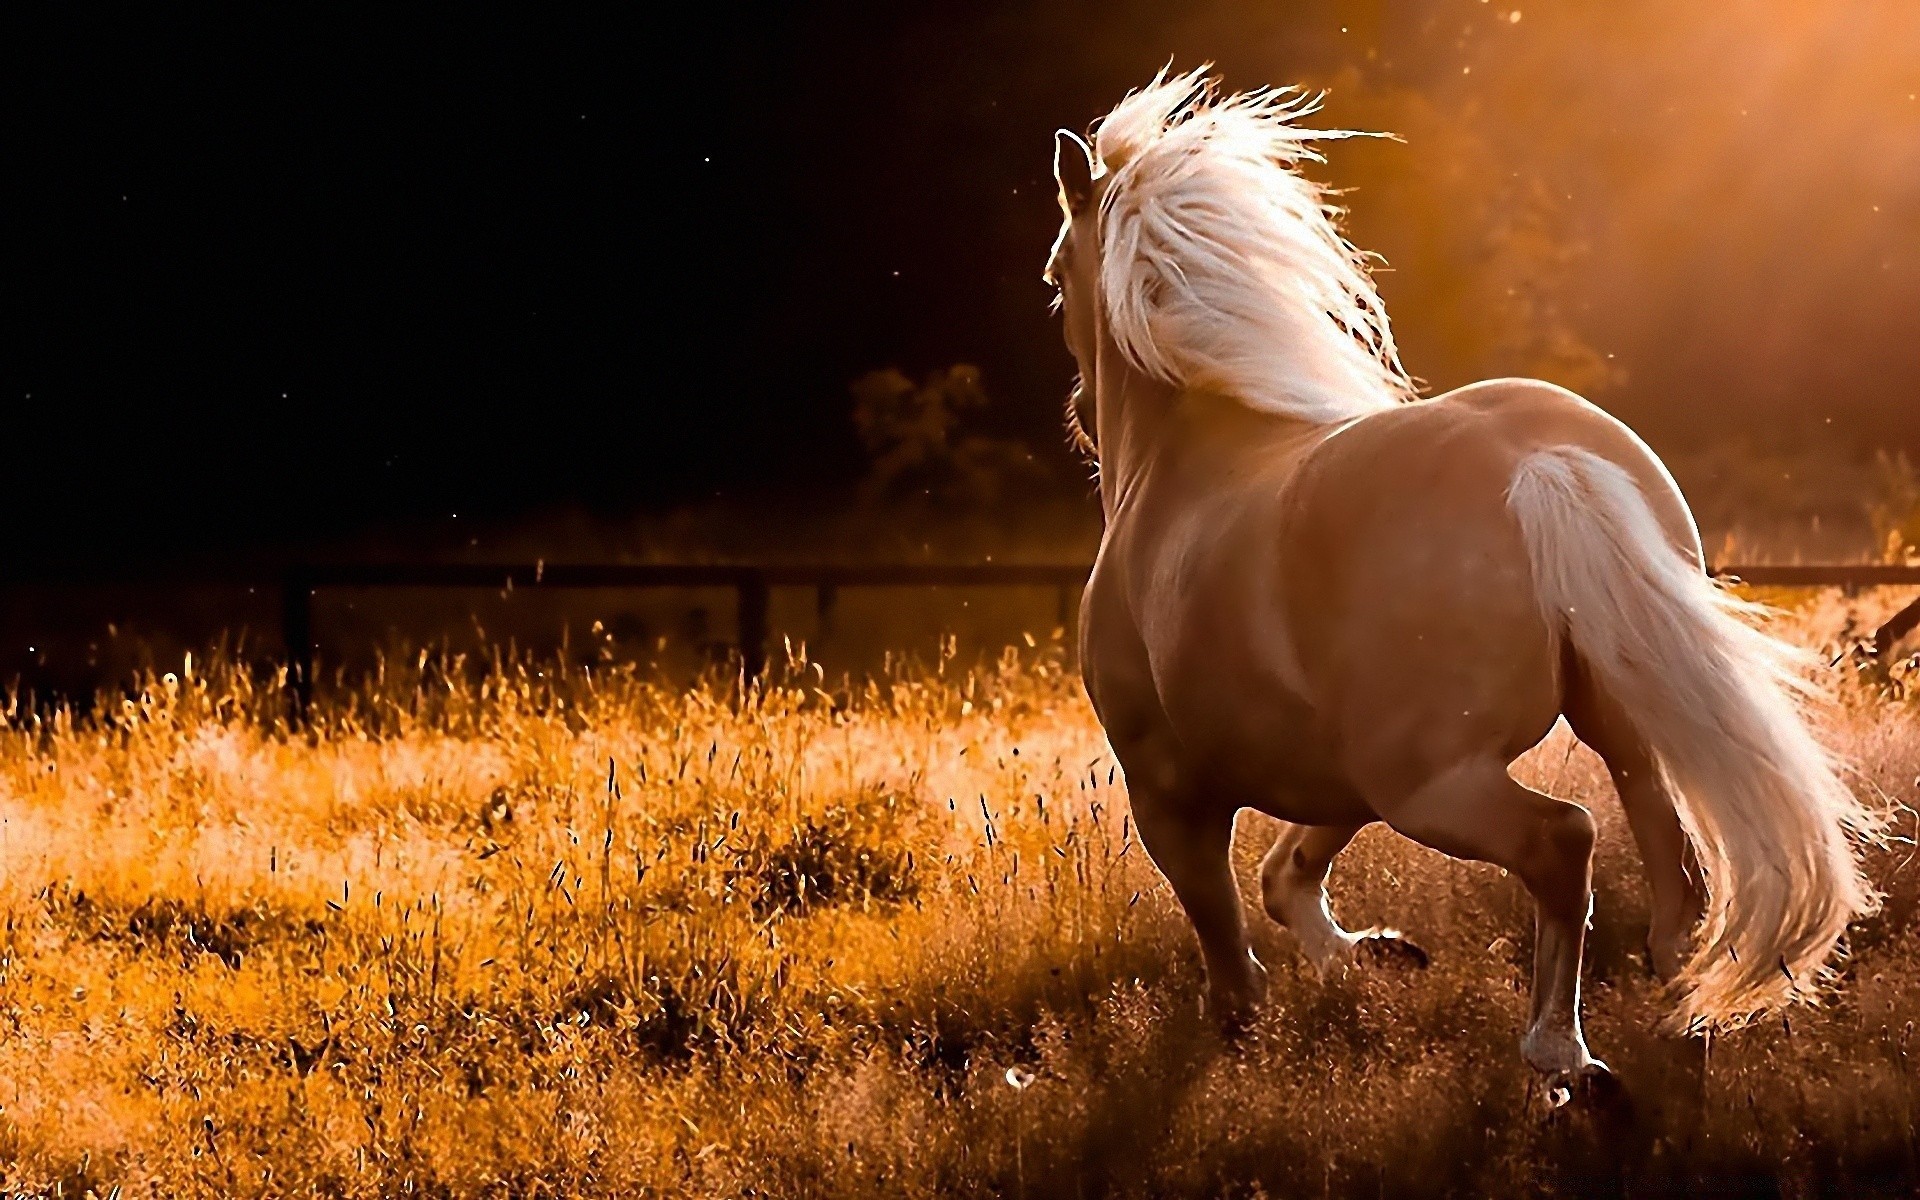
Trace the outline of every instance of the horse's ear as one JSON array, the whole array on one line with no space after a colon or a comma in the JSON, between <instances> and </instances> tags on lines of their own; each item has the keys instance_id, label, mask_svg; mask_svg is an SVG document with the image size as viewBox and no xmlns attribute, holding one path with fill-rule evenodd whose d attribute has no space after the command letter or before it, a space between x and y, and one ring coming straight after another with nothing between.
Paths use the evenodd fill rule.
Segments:
<instances>
[{"instance_id":1,"label":"horse's ear","mask_svg":"<svg viewBox=\"0 0 1920 1200\"><path fill-rule=\"evenodd\" d=\"M1057 130L1054 159L1054 171L1064 205L1069 213L1079 213L1092 200L1094 189L1094 167L1091 150L1081 138L1066 129Z\"/></svg>"}]
</instances>

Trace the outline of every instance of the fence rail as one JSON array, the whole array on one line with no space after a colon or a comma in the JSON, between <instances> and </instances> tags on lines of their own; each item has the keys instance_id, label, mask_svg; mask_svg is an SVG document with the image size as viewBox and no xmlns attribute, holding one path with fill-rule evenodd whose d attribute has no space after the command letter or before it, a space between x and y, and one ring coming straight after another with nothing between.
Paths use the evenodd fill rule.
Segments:
<instances>
[{"instance_id":1,"label":"fence rail","mask_svg":"<svg viewBox=\"0 0 1920 1200\"><path fill-rule=\"evenodd\" d=\"M732 588L737 596L737 624L742 671L753 679L765 670L770 592L773 587L814 588L819 614L830 615L839 589L851 587L1042 587L1055 589L1059 624L1069 627L1077 610L1077 594L1092 568L1085 563L861 564L367 564L300 567L289 571L281 581L282 629L298 704L310 701L314 666L313 593L326 588ZM1920 565L1864 564L1731 564L1709 568L1718 577L1757 586L1920 586ZM1920 624L1920 599L1904 607L1875 632L1874 652L1883 656Z\"/></svg>"},{"instance_id":2,"label":"fence rail","mask_svg":"<svg viewBox=\"0 0 1920 1200\"><path fill-rule=\"evenodd\" d=\"M1077 596L1091 569L1088 564L977 563L971 564L363 564L302 567L288 571L281 582L283 636L296 702L303 706L310 700L314 667L313 594L328 588L614 589L731 588L737 596L736 619L742 670L751 679L765 672L770 594L774 587L803 587L815 590L817 610L824 619L832 613L840 589L854 587L1046 587L1055 591L1057 622L1069 626L1077 610Z\"/></svg>"}]
</instances>

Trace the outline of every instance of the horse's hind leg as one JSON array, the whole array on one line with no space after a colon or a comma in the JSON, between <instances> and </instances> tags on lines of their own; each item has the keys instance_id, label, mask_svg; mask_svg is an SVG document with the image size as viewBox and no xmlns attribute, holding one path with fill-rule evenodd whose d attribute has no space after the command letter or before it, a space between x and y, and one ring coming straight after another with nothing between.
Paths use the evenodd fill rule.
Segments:
<instances>
[{"instance_id":1,"label":"horse's hind leg","mask_svg":"<svg viewBox=\"0 0 1920 1200\"><path fill-rule=\"evenodd\" d=\"M1690 954L1692 931L1703 913L1705 900L1698 861L1680 823L1670 785L1651 752L1619 705L1598 689L1583 669L1572 672L1564 710L1573 732L1602 758L1608 769L1632 831L1651 893L1652 914L1647 944L1651 965L1662 979L1672 979Z\"/></svg>"},{"instance_id":2,"label":"horse's hind leg","mask_svg":"<svg viewBox=\"0 0 1920 1200\"><path fill-rule=\"evenodd\" d=\"M1359 951L1375 951L1374 956L1391 965L1426 967L1427 953L1390 930L1347 931L1332 916L1324 884L1333 861L1364 825L1311 826L1286 823L1264 860L1261 873L1264 906L1270 918L1293 933L1317 973L1323 976L1344 966Z\"/></svg>"},{"instance_id":3,"label":"horse's hind leg","mask_svg":"<svg viewBox=\"0 0 1920 1200\"><path fill-rule=\"evenodd\" d=\"M1486 861L1510 870L1525 883L1537 904L1536 946L1530 1025L1522 1043L1523 1054L1536 1069L1549 1074L1577 1077L1606 1069L1589 1055L1582 1032L1579 1011L1580 972L1586 926L1591 906L1591 858L1595 835L1592 817L1584 808L1527 789L1508 776L1504 762L1490 754L1466 758L1410 787L1384 782L1368 791L1369 802L1397 831L1453 857Z\"/></svg>"},{"instance_id":4,"label":"horse's hind leg","mask_svg":"<svg viewBox=\"0 0 1920 1200\"><path fill-rule=\"evenodd\" d=\"M1265 971L1253 956L1230 856L1234 810L1194 809L1135 789L1132 798L1132 816L1142 844L1173 888L1195 930L1203 952L1208 977L1209 1013L1229 1029L1244 1025L1265 993Z\"/></svg>"}]
</instances>

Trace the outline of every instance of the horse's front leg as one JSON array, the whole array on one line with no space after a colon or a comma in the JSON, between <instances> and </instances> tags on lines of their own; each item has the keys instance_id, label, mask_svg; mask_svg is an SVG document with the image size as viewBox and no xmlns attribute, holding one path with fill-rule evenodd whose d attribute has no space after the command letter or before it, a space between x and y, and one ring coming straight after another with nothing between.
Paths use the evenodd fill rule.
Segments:
<instances>
[{"instance_id":1,"label":"horse's front leg","mask_svg":"<svg viewBox=\"0 0 1920 1200\"><path fill-rule=\"evenodd\" d=\"M1330 909L1325 883L1335 857L1363 827L1359 825L1312 826L1286 823L1263 861L1261 872L1263 901L1269 916L1292 933L1318 975L1324 977L1341 969L1351 957L1354 945L1366 935L1348 931L1337 923Z\"/></svg>"},{"instance_id":2,"label":"horse's front leg","mask_svg":"<svg viewBox=\"0 0 1920 1200\"><path fill-rule=\"evenodd\" d=\"M1208 1014L1231 1032L1245 1027L1266 992L1266 971L1253 954L1230 856L1235 811L1232 806L1207 803L1179 788L1137 783L1130 775L1129 792L1135 824L1141 843L1172 887L1193 926L1201 946L1208 975Z\"/></svg>"},{"instance_id":3,"label":"horse's front leg","mask_svg":"<svg viewBox=\"0 0 1920 1200\"><path fill-rule=\"evenodd\" d=\"M1341 972L1357 957L1388 967L1424 969L1431 961L1426 951L1393 929L1376 928L1350 932L1334 920L1326 890L1326 880L1335 857L1364 826L1359 824L1312 826L1286 823L1263 861L1261 872L1263 901L1269 917L1292 933L1317 974L1323 979Z\"/></svg>"},{"instance_id":4,"label":"horse's front leg","mask_svg":"<svg viewBox=\"0 0 1920 1200\"><path fill-rule=\"evenodd\" d=\"M1201 777L1168 722L1151 665L1130 614L1111 591L1102 591L1103 566L1097 565L1082 610L1082 660L1089 692L1113 752L1125 775L1133 822L1142 846L1174 890L1195 931L1203 953L1208 983L1208 1013L1229 1032L1243 1028L1266 993L1266 971L1253 955L1230 854L1238 804L1224 799Z\"/></svg>"}]
</instances>

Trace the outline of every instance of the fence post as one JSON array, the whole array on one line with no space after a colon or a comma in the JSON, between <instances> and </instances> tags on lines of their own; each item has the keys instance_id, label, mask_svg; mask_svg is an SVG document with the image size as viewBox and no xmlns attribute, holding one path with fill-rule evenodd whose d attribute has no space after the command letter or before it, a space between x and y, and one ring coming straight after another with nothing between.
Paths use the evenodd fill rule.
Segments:
<instances>
[{"instance_id":1,"label":"fence post","mask_svg":"<svg viewBox=\"0 0 1920 1200\"><path fill-rule=\"evenodd\" d=\"M305 720L313 699L314 645L312 614L313 582L304 571L290 570L283 579L282 590L281 630L285 647L292 715L296 721Z\"/></svg>"},{"instance_id":2,"label":"fence post","mask_svg":"<svg viewBox=\"0 0 1920 1200\"><path fill-rule=\"evenodd\" d=\"M823 643L832 633L837 602L838 589L834 583L823 580L816 585L816 614L819 638Z\"/></svg>"},{"instance_id":3,"label":"fence post","mask_svg":"<svg viewBox=\"0 0 1920 1200\"><path fill-rule=\"evenodd\" d=\"M768 632L769 586L763 573L757 570L748 570L741 575L737 584L737 622L742 671L746 682L751 683L760 680L766 669L766 644Z\"/></svg>"}]
</instances>

